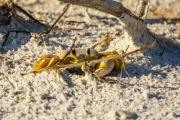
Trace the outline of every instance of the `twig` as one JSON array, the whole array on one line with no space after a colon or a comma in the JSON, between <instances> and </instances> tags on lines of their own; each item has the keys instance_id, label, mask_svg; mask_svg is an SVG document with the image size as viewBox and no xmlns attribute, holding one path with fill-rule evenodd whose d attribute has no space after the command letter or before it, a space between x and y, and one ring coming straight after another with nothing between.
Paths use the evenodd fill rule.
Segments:
<instances>
[{"instance_id":1,"label":"twig","mask_svg":"<svg viewBox=\"0 0 180 120\"><path fill-rule=\"evenodd\" d=\"M49 33L54 27L56 24L62 17L67 11L70 6L70 4L68 4L64 7L63 11L58 18L57 20L56 18L56 20L50 28L47 28L49 29L41 34L45 34L45 35Z\"/></svg>"},{"instance_id":2,"label":"twig","mask_svg":"<svg viewBox=\"0 0 180 120\"><path fill-rule=\"evenodd\" d=\"M57 62L55 66L58 64L62 63L66 57L70 54L73 49L75 45L76 39L75 39L72 44L69 51L63 56L61 60Z\"/></svg>"},{"instance_id":3,"label":"twig","mask_svg":"<svg viewBox=\"0 0 180 120\"><path fill-rule=\"evenodd\" d=\"M147 4L149 4L149 0L138 0L138 3L136 7L135 14L139 17L143 19L147 16L148 9L149 5Z\"/></svg>"},{"instance_id":4,"label":"twig","mask_svg":"<svg viewBox=\"0 0 180 120\"><path fill-rule=\"evenodd\" d=\"M107 61L115 59L125 59L123 58L131 54L135 53L139 51L143 51L147 49L149 49L153 47L153 45L148 45L146 46L133 51L126 53L125 53L121 55L114 56L110 57L106 57L101 59L96 60L92 60L89 62L88 63L90 66L94 64L99 63L103 61ZM56 66L55 68L69 68L80 67L85 64L85 62L88 62L86 61L84 62L78 63L77 64L73 64L59 65L61 64L57 65Z\"/></svg>"}]
</instances>

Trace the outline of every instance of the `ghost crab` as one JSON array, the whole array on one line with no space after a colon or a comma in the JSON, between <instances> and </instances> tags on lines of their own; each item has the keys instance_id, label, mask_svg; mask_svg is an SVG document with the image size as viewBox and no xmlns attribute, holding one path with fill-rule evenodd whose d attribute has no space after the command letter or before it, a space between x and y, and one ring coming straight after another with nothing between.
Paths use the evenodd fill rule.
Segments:
<instances>
[{"instance_id":1,"label":"ghost crab","mask_svg":"<svg viewBox=\"0 0 180 120\"><path fill-rule=\"evenodd\" d=\"M44 55L39 58L34 64L32 70L33 73L39 73L45 70L54 69L68 68L81 67L82 71L85 72L89 72L96 76L99 80L105 80L104 77L109 74L114 70L119 71L125 68L125 62L124 57L130 54L140 51L142 51L148 48L153 47L151 46L146 46L144 47L131 52L125 53L126 52L119 53L116 51L106 51L98 52L98 50L94 49L98 46L100 46L103 50L107 48L107 45L108 47L111 40L112 42L112 38L108 33L104 38L89 48L73 48L72 46L70 50L62 50L58 53L54 55Z\"/></svg>"}]
</instances>

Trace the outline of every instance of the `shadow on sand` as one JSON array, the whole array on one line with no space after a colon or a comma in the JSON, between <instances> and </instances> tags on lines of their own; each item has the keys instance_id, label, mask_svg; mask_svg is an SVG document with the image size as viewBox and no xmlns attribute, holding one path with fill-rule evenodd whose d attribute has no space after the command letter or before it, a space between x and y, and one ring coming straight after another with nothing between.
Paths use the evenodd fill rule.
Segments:
<instances>
[{"instance_id":1,"label":"shadow on sand","mask_svg":"<svg viewBox=\"0 0 180 120\"><path fill-rule=\"evenodd\" d=\"M160 75L162 79L163 78L166 78L168 73L171 71L167 72L159 69L151 69L156 66L160 66L161 68L167 66L171 67L176 68L180 66L180 44L177 43L172 40L173 39L163 38L159 38L163 41L165 41L165 46L164 53L161 55L159 55L161 50L163 49L159 46L157 46L157 48L144 52L144 56L149 59L149 62L141 65L135 64L129 64L127 70L131 77L132 76L136 76L140 77L143 75L150 75L148 74L156 75ZM30 33L20 33L13 35L15 34L10 35L8 40L5 46L6 47L6 51L11 50L16 50L20 47L25 44L29 41L31 37ZM17 25L16 29L21 30L26 30L30 32L39 33L43 32L46 28L47 27L41 24L37 23L36 23L30 20L26 21L22 22L24 23L19 23L16 21L15 20L13 24ZM47 38L48 39L52 37L66 37L70 35L65 32L60 33L62 34L58 34L50 33ZM4 26L5 27L0 27L0 33L5 33L10 30L14 30L14 29ZM162 20L150 20L149 18L148 23L149 24L151 24L158 21L158 22L162 22ZM55 43L52 42L53 45L61 45L67 47L65 44L55 42ZM176 20L172 20L173 24L178 21L180 20L178 19ZM104 17L102 18L100 17L99 19L103 19L104 20L109 19ZM115 21L115 25L116 23L118 21ZM135 69L135 73L134 71Z\"/></svg>"}]
</instances>

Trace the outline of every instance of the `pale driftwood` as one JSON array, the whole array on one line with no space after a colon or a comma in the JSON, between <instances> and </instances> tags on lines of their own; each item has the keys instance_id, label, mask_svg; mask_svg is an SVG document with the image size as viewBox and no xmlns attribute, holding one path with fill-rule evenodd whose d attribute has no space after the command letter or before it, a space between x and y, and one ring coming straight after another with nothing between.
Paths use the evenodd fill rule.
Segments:
<instances>
[{"instance_id":1,"label":"pale driftwood","mask_svg":"<svg viewBox=\"0 0 180 120\"><path fill-rule=\"evenodd\" d=\"M146 18L149 6L149 0L138 0L138 6L137 4L135 14L139 17L143 19Z\"/></svg>"},{"instance_id":2,"label":"pale driftwood","mask_svg":"<svg viewBox=\"0 0 180 120\"><path fill-rule=\"evenodd\" d=\"M155 41L157 41L161 46L165 47L164 41L157 36L149 30L144 22L144 20L137 16L129 10L122 5L121 3L111 0L58 0L64 3L68 3L72 4L86 7L98 10L112 15L115 16L121 20L124 24L124 28L132 38L134 45L141 47L145 45L147 45L151 44Z\"/></svg>"}]
</instances>

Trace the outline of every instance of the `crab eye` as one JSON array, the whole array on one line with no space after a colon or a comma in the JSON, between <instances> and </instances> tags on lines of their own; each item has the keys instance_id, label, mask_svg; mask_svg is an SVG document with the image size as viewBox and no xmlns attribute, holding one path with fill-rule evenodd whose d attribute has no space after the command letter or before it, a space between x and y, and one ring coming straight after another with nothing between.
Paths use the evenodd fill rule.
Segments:
<instances>
[{"instance_id":1,"label":"crab eye","mask_svg":"<svg viewBox=\"0 0 180 120\"><path fill-rule=\"evenodd\" d=\"M72 55L76 56L76 50L74 49L73 48L71 52L72 54Z\"/></svg>"},{"instance_id":2,"label":"crab eye","mask_svg":"<svg viewBox=\"0 0 180 120\"><path fill-rule=\"evenodd\" d=\"M90 55L90 51L91 52L89 48L88 48L86 52L87 52L87 55Z\"/></svg>"}]
</instances>

